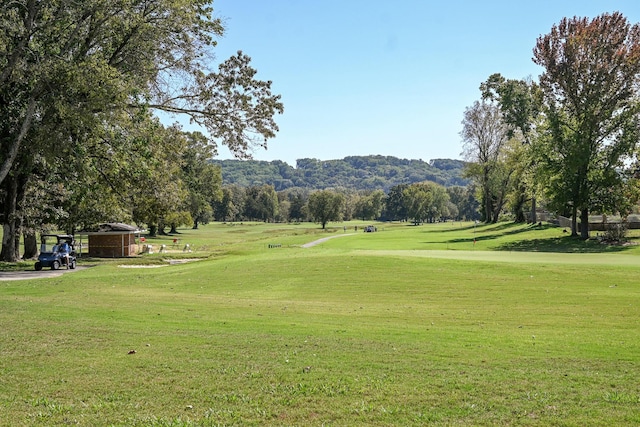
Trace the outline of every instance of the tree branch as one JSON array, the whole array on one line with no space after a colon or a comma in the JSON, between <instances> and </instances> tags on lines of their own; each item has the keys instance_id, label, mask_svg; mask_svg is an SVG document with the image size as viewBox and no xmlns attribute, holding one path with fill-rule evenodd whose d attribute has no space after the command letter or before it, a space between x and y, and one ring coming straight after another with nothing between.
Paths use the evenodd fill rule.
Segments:
<instances>
[{"instance_id":1,"label":"tree branch","mask_svg":"<svg viewBox=\"0 0 640 427\"><path fill-rule=\"evenodd\" d=\"M0 168L0 183L2 183L10 171L17 156L20 146L30 129L34 114L36 105L35 96L32 94L29 100L29 104L28 104L20 131L18 135L12 143L4 160Z\"/></svg>"}]
</instances>

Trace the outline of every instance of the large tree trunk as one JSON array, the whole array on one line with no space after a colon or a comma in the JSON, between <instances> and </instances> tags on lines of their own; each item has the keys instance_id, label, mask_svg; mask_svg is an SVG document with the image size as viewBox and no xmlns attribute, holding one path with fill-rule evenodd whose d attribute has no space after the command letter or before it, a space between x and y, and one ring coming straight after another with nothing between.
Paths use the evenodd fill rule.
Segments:
<instances>
[{"instance_id":1,"label":"large tree trunk","mask_svg":"<svg viewBox=\"0 0 640 427\"><path fill-rule=\"evenodd\" d=\"M586 240L588 240L590 236L589 235L589 217L588 208L584 208L582 209L581 210L581 239Z\"/></svg>"},{"instance_id":2,"label":"large tree trunk","mask_svg":"<svg viewBox=\"0 0 640 427\"><path fill-rule=\"evenodd\" d=\"M25 200L29 179L30 174L22 172L18 175L16 190L16 205L15 226L15 246L16 256L20 259L20 235L24 229L25 221L23 208ZM31 171L31 161L28 161L28 170ZM37 256L37 247L36 249L35 256ZM34 237L34 247L35 245L35 235Z\"/></svg>"},{"instance_id":3,"label":"large tree trunk","mask_svg":"<svg viewBox=\"0 0 640 427\"><path fill-rule=\"evenodd\" d=\"M500 213L501 213L505 203L504 190L501 190L500 194L497 196L494 207L492 224L493 223L497 223L499 219Z\"/></svg>"},{"instance_id":4,"label":"large tree trunk","mask_svg":"<svg viewBox=\"0 0 640 427\"><path fill-rule=\"evenodd\" d=\"M485 191L483 198L484 198L483 205L484 203L483 209L484 207L484 218L486 223L492 223L492 215L493 211L492 206L493 206L491 194L489 191Z\"/></svg>"},{"instance_id":5,"label":"large tree trunk","mask_svg":"<svg viewBox=\"0 0 640 427\"><path fill-rule=\"evenodd\" d=\"M495 225L498 221L498 209L499 201L497 196L493 196L490 200L491 200L491 204L490 205L492 209L491 208L490 217L490 223Z\"/></svg>"},{"instance_id":6,"label":"large tree trunk","mask_svg":"<svg viewBox=\"0 0 640 427\"><path fill-rule=\"evenodd\" d=\"M38 247L37 243L36 234L31 232L24 232L23 234L24 246L24 250L23 259L32 259L37 257L38 253Z\"/></svg>"},{"instance_id":7,"label":"large tree trunk","mask_svg":"<svg viewBox=\"0 0 640 427\"><path fill-rule=\"evenodd\" d=\"M484 221L487 223L492 223L492 197L491 192L489 186L489 171L487 166L485 165L483 169L482 185Z\"/></svg>"},{"instance_id":8,"label":"large tree trunk","mask_svg":"<svg viewBox=\"0 0 640 427\"><path fill-rule=\"evenodd\" d=\"M577 229L577 207L573 206L575 207L572 207L572 217L571 215L572 220L571 231L571 235L572 237L576 237L578 236Z\"/></svg>"},{"instance_id":9,"label":"large tree trunk","mask_svg":"<svg viewBox=\"0 0 640 427\"><path fill-rule=\"evenodd\" d=\"M535 224L537 221L537 200L535 195L531 197L531 212L530 216L531 220L531 223Z\"/></svg>"},{"instance_id":10,"label":"large tree trunk","mask_svg":"<svg viewBox=\"0 0 640 427\"><path fill-rule=\"evenodd\" d=\"M526 217L524 212L524 208L526 201L526 196L522 193L518 198L514 207L514 208L513 212L515 217L514 222L517 223L525 223L526 221Z\"/></svg>"},{"instance_id":11,"label":"large tree trunk","mask_svg":"<svg viewBox=\"0 0 640 427\"><path fill-rule=\"evenodd\" d=\"M492 223L493 221L493 217L492 215L493 211L492 206L493 206L491 193L487 190L485 193L485 214L486 222L488 223Z\"/></svg>"},{"instance_id":12,"label":"large tree trunk","mask_svg":"<svg viewBox=\"0 0 640 427\"><path fill-rule=\"evenodd\" d=\"M16 227L17 223L16 219L17 207L17 189L18 185L17 181L13 175L9 173L3 183L2 182L5 191L3 215L3 226L2 249L0 253L0 260L7 262L16 262L18 259L18 252L16 249L16 236L17 232Z\"/></svg>"},{"instance_id":13,"label":"large tree trunk","mask_svg":"<svg viewBox=\"0 0 640 427\"><path fill-rule=\"evenodd\" d=\"M3 225L3 230L2 249L0 253L0 259L5 262L15 262L18 260L17 253L15 249L14 230L14 225L12 222L6 223L6 221Z\"/></svg>"},{"instance_id":14,"label":"large tree trunk","mask_svg":"<svg viewBox=\"0 0 640 427\"><path fill-rule=\"evenodd\" d=\"M513 206L514 222L517 223L525 223L526 221L525 210L525 206L528 199L527 196L527 190L525 185L521 183L519 187L519 191L517 195Z\"/></svg>"}]
</instances>

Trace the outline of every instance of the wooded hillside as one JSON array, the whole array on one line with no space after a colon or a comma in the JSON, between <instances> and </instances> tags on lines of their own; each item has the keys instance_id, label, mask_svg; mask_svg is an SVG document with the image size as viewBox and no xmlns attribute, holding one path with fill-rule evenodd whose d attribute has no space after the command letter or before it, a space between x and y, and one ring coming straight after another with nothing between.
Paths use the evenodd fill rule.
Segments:
<instances>
[{"instance_id":1,"label":"wooded hillside","mask_svg":"<svg viewBox=\"0 0 640 427\"><path fill-rule=\"evenodd\" d=\"M401 159L390 156L372 155L370 156L351 156L336 160L320 160L311 158L297 159L296 168L282 161L229 160L213 160L214 164L220 165L222 170L223 184L233 184L245 187L257 185L270 184L278 191L294 187L313 189L338 188L347 188L359 190L374 190L381 189L387 192L392 187L399 184L408 184L425 181L431 181L446 186L466 186L468 182L463 176L464 161L445 159L435 159L430 161Z\"/></svg>"}]
</instances>

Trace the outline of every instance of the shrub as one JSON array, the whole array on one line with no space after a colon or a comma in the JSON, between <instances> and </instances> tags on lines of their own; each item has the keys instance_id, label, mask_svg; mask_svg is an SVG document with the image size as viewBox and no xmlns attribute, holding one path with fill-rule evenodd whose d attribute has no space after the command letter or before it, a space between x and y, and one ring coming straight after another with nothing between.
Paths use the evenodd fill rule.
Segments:
<instances>
[{"instance_id":1,"label":"shrub","mask_svg":"<svg viewBox=\"0 0 640 427\"><path fill-rule=\"evenodd\" d=\"M603 238L604 241L612 243L617 242L625 242L627 239L628 226L627 222L623 221L619 223L611 223L607 224Z\"/></svg>"}]
</instances>

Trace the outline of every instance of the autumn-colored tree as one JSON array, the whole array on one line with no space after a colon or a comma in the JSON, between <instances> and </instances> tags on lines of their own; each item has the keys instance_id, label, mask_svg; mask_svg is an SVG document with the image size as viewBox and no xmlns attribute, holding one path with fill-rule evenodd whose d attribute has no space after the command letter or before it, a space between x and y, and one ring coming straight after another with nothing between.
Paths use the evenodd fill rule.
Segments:
<instances>
[{"instance_id":1,"label":"autumn-colored tree","mask_svg":"<svg viewBox=\"0 0 640 427\"><path fill-rule=\"evenodd\" d=\"M617 210L616 197L601 197L606 192L626 192L630 182L619 172L633 156L640 137L638 91L640 80L640 24L631 25L623 15L617 12L611 14L605 13L593 19L578 17L562 19L549 33L538 38L534 51L534 62L544 68L540 81L544 96L545 108L544 112L549 121L548 134L543 140L544 147L538 149L539 161L546 181L547 196L558 205L563 204L570 210L574 220L571 234L577 235L576 221L579 212L581 224L581 238L589 238L588 221L590 211L596 208L602 211Z\"/></svg>"}]
</instances>

